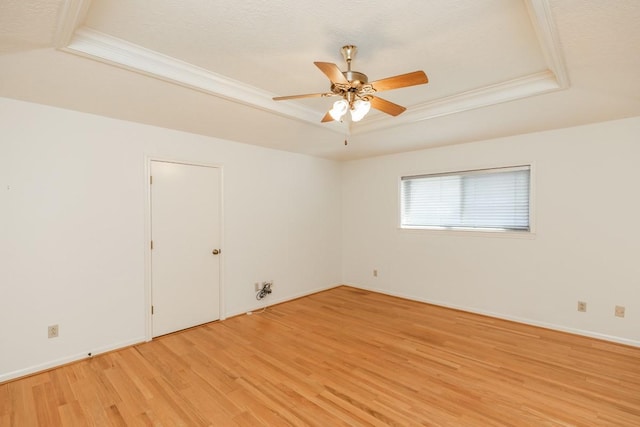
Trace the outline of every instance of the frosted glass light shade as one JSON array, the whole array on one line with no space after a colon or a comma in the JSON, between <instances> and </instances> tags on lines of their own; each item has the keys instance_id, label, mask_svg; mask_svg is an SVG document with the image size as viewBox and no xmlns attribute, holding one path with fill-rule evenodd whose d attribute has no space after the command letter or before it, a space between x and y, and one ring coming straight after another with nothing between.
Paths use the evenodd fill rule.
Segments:
<instances>
[{"instance_id":1,"label":"frosted glass light shade","mask_svg":"<svg viewBox=\"0 0 640 427\"><path fill-rule=\"evenodd\" d=\"M360 121L369 111L371 107L371 103L368 101L356 100L353 105L351 112L352 121L356 122Z\"/></svg>"},{"instance_id":2,"label":"frosted glass light shade","mask_svg":"<svg viewBox=\"0 0 640 427\"><path fill-rule=\"evenodd\" d=\"M329 113L334 120L339 121L342 117L347 111L348 107L348 104L346 100L342 99L337 101L333 104L333 108L329 111Z\"/></svg>"}]
</instances>

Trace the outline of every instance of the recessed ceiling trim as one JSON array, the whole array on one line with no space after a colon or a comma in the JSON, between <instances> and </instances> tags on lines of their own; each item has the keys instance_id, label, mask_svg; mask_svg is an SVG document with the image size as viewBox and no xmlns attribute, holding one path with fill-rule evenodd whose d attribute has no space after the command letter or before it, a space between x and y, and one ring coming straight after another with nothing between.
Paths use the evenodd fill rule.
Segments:
<instances>
[{"instance_id":1,"label":"recessed ceiling trim","mask_svg":"<svg viewBox=\"0 0 640 427\"><path fill-rule=\"evenodd\" d=\"M85 19L91 5L91 0L65 0L62 6L57 25L56 31L54 37L54 43L55 47L62 48L68 45L71 41L77 28L80 26Z\"/></svg>"},{"instance_id":2,"label":"recessed ceiling trim","mask_svg":"<svg viewBox=\"0 0 640 427\"><path fill-rule=\"evenodd\" d=\"M400 116L393 118L388 118L384 116L379 116L360 123L353 133L358 134L365 133L385 128L429 119L524 98L560 89L553 72L548 70L519 78L442 98L426 103L415 105Z\"/></svg>"},{"instance_id":3,"label":"recessed ceiling trim","mask_svg":"<svg viewBox=\"0 0 640 427\"><path fill-rule=\"evenodd\" d=\"M144 74L220 97L264 110L299 119L326 128L319 120L317 112L294 103L276 103L272 98L274 94L259 89L211 72L207 70L111 36L86 27L77 30L71 42L61 50L97 60ZM327 128L339 132L335 124Z\"/></svg>"},{"instance_id":4,"label":"recessed ceiling trim","mask_svg":"<svg viewBox=\"0 0 640 427\"><path fill-rule=\"evenodd\" d=\"M57 40L61 50L87 57L240 103L284 116L304 121L337 132L343 132L343 126L337 122L321 124L317 112L295 102L279 103L272 100L273 94L201 68L86 27L77 28L82 23L91 4L91 0L67 0L58 29ZM558 36L548 0L524 0L542 52L549 69L526 76L420 104L410 106L403 115L396 117L381 115L368 118L351 129L354 135L447 115L567 88L569 81Z\"/></svg>"},{"instance_id":5,"label":"recessed ceiling trim","mask_svg":"<svg viewBox=\"0 0 640 427\"><path fill-rule=\"evenodd\" d=\"M548 1L549 0L526 0L528 12L538 39L538 41L548 66L554 74L557 81L559 89L564 89L568 88L570 83L559 37Z\"/></svg>"}]
</instances>

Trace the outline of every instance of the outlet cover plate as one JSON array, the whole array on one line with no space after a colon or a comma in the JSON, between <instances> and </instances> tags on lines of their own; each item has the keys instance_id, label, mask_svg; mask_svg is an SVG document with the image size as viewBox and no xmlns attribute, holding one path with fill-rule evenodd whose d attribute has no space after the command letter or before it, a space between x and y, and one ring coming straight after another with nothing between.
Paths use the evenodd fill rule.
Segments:
<instances>
[{"instance_id":1,"label":"outlet cover plate","mask_svg":"<svg viewBox=\"0 0 640 427\"><path fill-rule=\"evenodd\" d=\"M59 326L57 325L52 325L48 327L48 338L53 338L58 337L59 331Z\"/></svg>"}]
</instances>

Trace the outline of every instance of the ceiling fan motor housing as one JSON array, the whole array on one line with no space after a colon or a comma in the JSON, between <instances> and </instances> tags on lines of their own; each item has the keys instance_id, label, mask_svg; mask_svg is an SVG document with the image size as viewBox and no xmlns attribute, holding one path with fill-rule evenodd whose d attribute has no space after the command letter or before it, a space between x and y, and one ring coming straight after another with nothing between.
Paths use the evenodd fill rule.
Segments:
<instances>
[{"instance_id":1,"label":"ceiling fan motor housing","mask_svg":"<svg viewBox=\"0 0 640 427\"><path fill-rule=\"evenodd\" d=\"M333 83L331 87L332 92L345 98L351 104L357 97L360 98L370 94L374 91L370 84L368 86L368 77L363 73L349 70L342 72L349 84Z\"/></svg>"},{"instance_id":2,"label":"ceiling fan motor housing","mask_svg":"<svg viewBox=\"0 0 640 427\"><path fill-rule=\"evenodd\" d=\"M342 73L348 81L353 85L351 86L357 85L364 84L368 83L368 78L364 73L349 70Z\"/></svg>"}]
</instances>

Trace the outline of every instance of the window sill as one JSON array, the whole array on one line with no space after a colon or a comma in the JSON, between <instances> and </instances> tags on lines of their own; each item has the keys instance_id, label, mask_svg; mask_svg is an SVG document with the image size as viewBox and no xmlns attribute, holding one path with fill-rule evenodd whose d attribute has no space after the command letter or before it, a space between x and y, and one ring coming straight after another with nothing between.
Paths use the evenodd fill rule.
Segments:
<instances>
[{"instance_id":1,"label":"window sill","mask_svg":"<svg viewBox=\"0 0 640 427\"><path fill-rule=\"evenodd\" d=\"M462 237L478 237L501 238L506 238L525 239L532 240L536 238L536 234L532 231L518 231L508 230L486 229L471 228L467 229L458 228L430 227L398 227L398 231L405 233L423 233L435 235Z\"/></svg>"}]
</instances>

